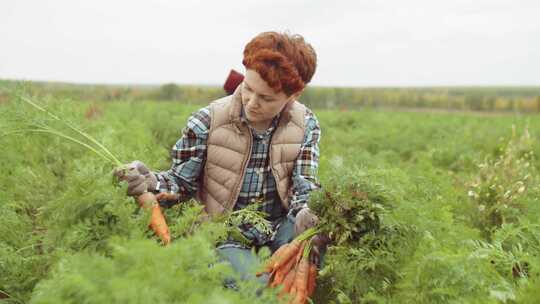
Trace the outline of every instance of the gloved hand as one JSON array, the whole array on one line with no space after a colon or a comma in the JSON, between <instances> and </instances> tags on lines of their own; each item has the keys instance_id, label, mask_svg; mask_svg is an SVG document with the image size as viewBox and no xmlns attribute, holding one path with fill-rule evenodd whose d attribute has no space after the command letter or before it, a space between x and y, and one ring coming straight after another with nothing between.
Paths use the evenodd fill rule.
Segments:
<instances>
[{"instance_id":1,"label":"gloved hand","mask_svg":"<svg viewBox=\"0 0 540 304\"><path fill-rule=\"evenodd\" d=\"M303 208L296 214L295 225L295 236L297 236L306 230L318 224L319 220L317 216L308 208ZM320 263L321 253L325 252L326 248L330 242L329 236L321 233L313 236L312 243L313 247L310 254L310 261L319 267Z\"/></svg>"},{"instance_id":2,"label":"gloved hand","mask_svg":"<svg viewBox=\"0 0 540 304\"><path fill-rule=\"evenodd\" d=\"M125 181L128 183L127 196L137 197L145 192L149 191L153 191L157 185L157 181L156 177L152 174L145 164L140 161L136 160L129 164L126 168L115 170L114 175L120 179Z\"/></svg>"},{"instance_id":3,"label":"gloved hand","mask_svg":"<svg viewBox=\"0 0 540 304\"><path fill-rule=\"evenodd\" d=\"M317 216L308 208L303 208L296 214L295 221L295 236L297 236L304 232L306 230L318 224L319 220Z\"/></svg>"}]
</instances>

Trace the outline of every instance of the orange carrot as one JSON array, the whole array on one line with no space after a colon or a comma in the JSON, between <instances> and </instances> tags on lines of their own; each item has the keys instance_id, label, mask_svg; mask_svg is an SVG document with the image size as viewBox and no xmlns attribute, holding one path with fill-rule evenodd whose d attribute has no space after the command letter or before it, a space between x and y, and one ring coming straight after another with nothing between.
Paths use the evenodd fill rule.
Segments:
<instances>
[{"instance_id":1,"label":"orange carrot","mask_svg":"<svg viewBox=\"0 0 540 304\"><path fill-rule=\"evenodd\" d=\"M279 268L279 270L285 274L285 275L289 273L292 269L293 270L298 263L298 261L293 257L294 258L290 258L288 262Z\"/></svg>"},{"instance_id":2,"label":"orange carrot","mask_svg":"<svg viewBox=\"0 0 540 304\"><path fill-rule=\"evenodd\" d=\"M287 244L283 245L275 251L271 258L267 260L264 265L262 271L257 273L257 276L259 276L263 273L271 273L275 271L284 264L288 262L289 259L297 255L298 253L303 251L303 245L307 242L305 241L318 233L314 228L310 228L298 236L291 242Z\"/></svg>"},{"instance_id":3,"label":"orange carrot","mask_svg":"<svg viewBox=\"0 0 540 304\"><path fill-rule=\"evenodd\" d=\"M295 268L291 269L287 275L286 274L285 278L282 283L282 288L278 295L278 298L283 298L286 294L291 293L291 289L292 289L296 273L296 266ZM291 296L292 299L295 296Z\"/></svg>"},{"instance_id":4,"label":"orange carrot","mask_svg":"<svg viewBox=\"0 0 540 304\"><path fill-rule=\"evenodd\" d=\"M309 276L308 280L307 293L308 297L311 297L313 294L315 290L316 286L316 278L318 273L317 272L317 267L315 264L311 263L310 262L309 269Z\"/></svg>"},{"instance_id":5,"label":"orange carrot","mask_svg":"<svg viewBox=\"0 0 540 304\"><path fill-rule=\"evenodd\" d=\"M296 295L293 303L305 303L307 299L308 276L309 274L309 262L308 257L304 256L301 260L297 267L296 275L295 277L294 284L296 288Z\"/></svg>"},{"instance_id":6,"label":"orange carrot","mask_svg":"<svg viewBox=\"0 0 540 304\"><path fill-rule=\"evenodd\" d=\"M272 256L267 260L263 267L262 271L257 273L256 275L259 276L266 272L269 273L273 271L274 270L273 266L276 260L278 260L281 255L288 249L287 247L291 245L289 244L284 244L276 250Z\"/></svg>"},{"instance_id":7,"label":"orange carrot","mask_svg":"<svg viewBox=\"0 0 540 304\"><path fill-rule=\"evenodd\" d=\"M287 249L282 252L279 257L275 260L273 265L273 269L277 269L286 263L298 253L302 244L302 241L298 240L293 240L287 247Z\"/></svg>"},{"instance_id":8,"label":"orange carrot","mask_svg":"<svg viewBox=\"0 0 540 304\"><path fill-rule=\"evenodd\" d=\"M257 273L256 275L259 276L266 272L273 274L278 269L289 261L289 259L295 256L300 248L302 241L297 240L293 240L293 241L278 248L270 258L264 265L262 271Z\"/></svg>"},{"instance_id":9,"label":"orange carrot","mask_svg":"<svg viewBox=\"0 0 540 304\"><path fill-rule=\"evenodd\" d=\"M146 192L138 196L137 200L139 204L142 208L151 208L151 218L149 226L160 238L164 245L168 245L171 240L169 231L168 226L154 194L150 192Z\"/></svg>"},{"instance_id":10,"label":"orange carrot","mask_svg":"<svg viewBox=\"0 0 540 304\"><path fill-rule=\"evenodd\" d=\"M297 275L297 272L298 264L295 270L295 277L293 281L292 285L289 292L289 296L290 302L288 303L294 303L297 293L297 286L295 284L296 279Z\"/></svg>"},{"instance_id":11,"label":"orange carrot","mask_svg":"<svg viewBox=\"0 0 540 304\"><path fill-rule=\"evenodd\" d=\"M170 244L171 240L169 229L161 209L158 204L153 204L152 211L150 227L151 227L161 239L164 245Z\"/></svg>"},{"instance_id":12,"label":"orange carrot","mask_svg":"<svg viewBox=\"0 0 540 304\"><path fill-rule=\"evenodd\" d=\"M283 282L283 281L288 273L293 269L296 264L296 260L294 258L290 258L288 262L276 270L273 276L272 277L272 281L270 287L276 287Z\"/></svg>"}]
</instances>

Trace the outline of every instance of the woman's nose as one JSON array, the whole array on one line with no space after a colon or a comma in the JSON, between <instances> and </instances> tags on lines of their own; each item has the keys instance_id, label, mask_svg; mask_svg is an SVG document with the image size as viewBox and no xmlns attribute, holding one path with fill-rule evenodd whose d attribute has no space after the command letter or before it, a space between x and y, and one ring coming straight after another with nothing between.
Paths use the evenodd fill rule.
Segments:
<instances>
[{"instance_id":1,"label":"woman's nose","mask_svg":"<svg viewBox=\"0 0 540 304\"><path fill-rule=\"evenodd\" d=\"M259 106L259 98L257 94L253 94L249 97L248 102L249 107L254 108L258 108Z\"/></svg>"}]
</instances>

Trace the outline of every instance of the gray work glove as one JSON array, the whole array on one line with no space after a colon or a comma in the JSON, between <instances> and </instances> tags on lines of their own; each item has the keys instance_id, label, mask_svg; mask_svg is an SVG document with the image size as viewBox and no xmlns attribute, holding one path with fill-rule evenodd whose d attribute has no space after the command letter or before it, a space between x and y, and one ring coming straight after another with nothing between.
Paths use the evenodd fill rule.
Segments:
<instances>
[{"instance_id":1,"label":"gray work glove","mask_svg":"<svg viewBox=\"0 0 540 304\"><path fill-rule=\"evenodd\" d=\"M140 161L136 160L127 165L127 168L115 170L114 174L120 179L125 181L128 183L127 196L137 197L145 192L155 190L158 182L154 174L152 174L145 164Z\"/></svg>"},{"instance_id":2,"label":"gray work glove","mask_svg":"<svg viewBox=\"0 0 540 304\"><path fill-rule=\"evenodd\" d=\"M317 216L308 208L303 208L296 214L295 221L295 236L297 236L304 232L306 230L318 224L319 220Z\"/></svg>"}]
</instances>

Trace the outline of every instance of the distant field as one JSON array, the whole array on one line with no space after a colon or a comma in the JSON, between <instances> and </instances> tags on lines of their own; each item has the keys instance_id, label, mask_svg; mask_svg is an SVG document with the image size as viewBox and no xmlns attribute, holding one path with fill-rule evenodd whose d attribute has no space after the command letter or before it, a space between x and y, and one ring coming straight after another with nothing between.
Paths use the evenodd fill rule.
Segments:
<instances>
[{"instance_id":1,"label":"distant field","mask_svg":"<svg viewBox=\"0 0 540 304\"><path fill-rule=\"evenodd\" d=\"M451 86L449 87L402 87L374 88L366 87L358 88L308 87L302 96L301 101L314 108L325 109L356 110L370 108L401 109L432 109L450 111L466 111L528 113L540 113L540 86L476 86L467 87ZM41 96L51 96L75 100L94 101L118 101L122 100L141 101L155 100L162 101L177 101L187 104L204 104L211 100L224 96L224 92L221 86L180 85L171 83L162 85L87 85L63 83L41 82L26 82L26 90ZM15 81L0 80L0 101L7 99L5 89L17 85Z\"/></svg>"},{"instance_id":2,"label":"distant field","mask_svg":"<svg viewBox=\"0 0 540 304\"><path fill-rule=\"evenodd\" d=\"M323 188L346 186L360 180L386 211L382 217L382 229L342 247L330 247L314 303L534 303L540 296L540 214L539 193L540 120L537 116L391 111L346 111L317 109L316 113L322 125L320 176ZM212 248L216 231L204 225L191 232L195 207L172 208L167 214L174 240L170 248L160 247L146 230L146 218L125 195L125 186L113 187L110 182L112 168L91 152L57 137L43 134L1 136L0 179L0 291L14 303L88 303L152 301L158 303L181 299L189 303L267 303L276 301L273 295L259 299L245 291L237 292L220 288L222 275L231 271L227 267L208 268L209 264L216 263ZM124 162L139 159L155 170L166 170L170 165L169 150L178 138L189 114L201 106L137 101L99 102L53 101L47 106L98 139ZM44 122L31 109L9 102L0 105L0 129L4 132L18 126L17 115L27 116L38 122Z\"/></svg>"}]
</instances>

